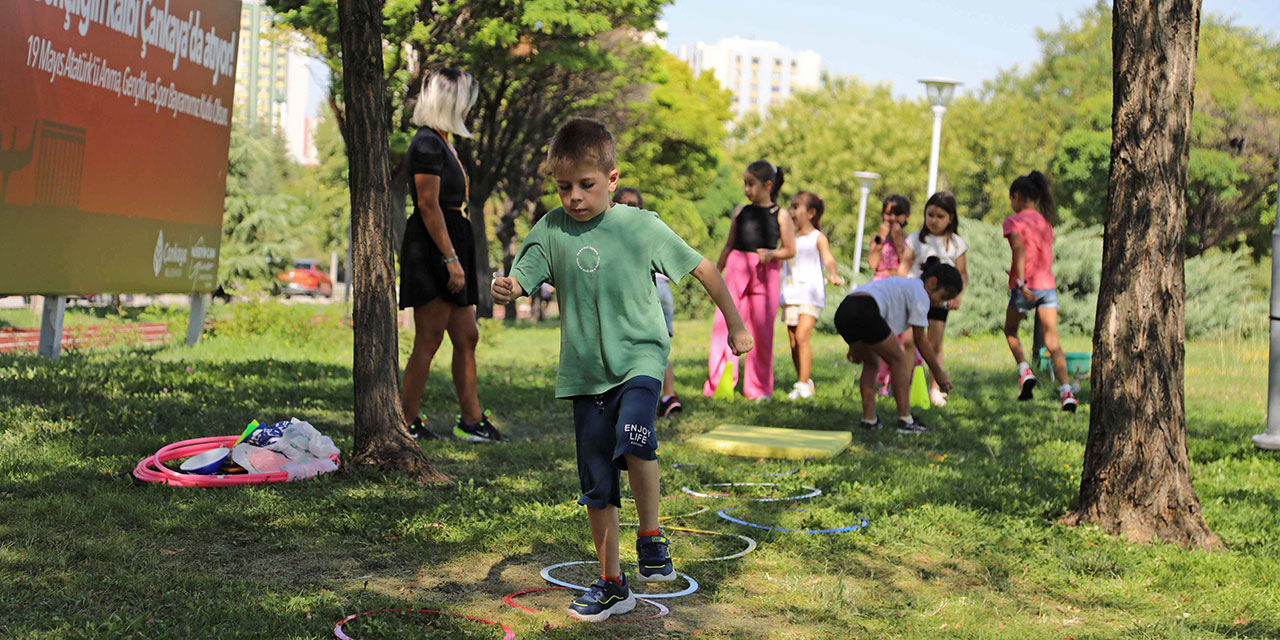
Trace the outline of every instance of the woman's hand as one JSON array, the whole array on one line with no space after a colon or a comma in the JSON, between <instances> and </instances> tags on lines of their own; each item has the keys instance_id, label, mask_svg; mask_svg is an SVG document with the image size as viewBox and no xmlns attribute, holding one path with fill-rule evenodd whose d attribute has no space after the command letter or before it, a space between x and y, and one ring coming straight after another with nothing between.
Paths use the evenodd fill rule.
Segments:
<instances>
[{"instance_id":1,"label":"woman's hand","mask_svg":"<svg viewBox=\"0 0 1280 640\"><path fill-rule=\"evenodd\" d=\"M456 254L454 260L446 264L448 272L448 278L447 288L449 292L455 294L461 291L465 285L465 273L461 265L456 259Z\"/></svg>"},{"instance_id":2,"label":"woman's hand","mask_svg":"<svg viewBox=\"0 0 1280 640\"><path fill-rule=\"evenodd\" d=\"M951 310L958 310L961 305L961 297L957 296L951 300L946 302L946 307Z\"/></svg>"}]
</instances>

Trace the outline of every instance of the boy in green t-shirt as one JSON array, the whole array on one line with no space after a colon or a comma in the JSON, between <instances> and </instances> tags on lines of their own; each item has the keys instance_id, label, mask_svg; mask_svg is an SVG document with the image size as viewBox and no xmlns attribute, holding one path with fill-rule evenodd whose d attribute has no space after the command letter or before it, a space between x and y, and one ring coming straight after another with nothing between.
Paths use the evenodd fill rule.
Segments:
<instances>
[{"instance_id":1,"label":"boy in green t-shirt","mask_svg":"<svg viewBox=\"0 0 1280 640\"><path fill-rule=\"evenodd\" d=\"M511 276L494 278L491 291L495 303L504 304L548 282L556 288L561 309L561 357L555 396L573 400L577 464L582 494L578 502L588 507L591 532L602 570L601 578L569 606L569 616L594 623L633 609L636 603L619 562L620 469L626 469L639 516L638 579L643 582L671 581L677 578L658 524L659 473L653 424L670 342L652 278L660 272L676 282L692 272L723 313L729 325L729 345L736 355L749 352L753 345L718 271L650 212L609 202L618 181L613 137L602 123L577 117L564 124L549 143L548 161L563 206L548 213L530 230L512 265Z\"/></svg>"}]
</instances>

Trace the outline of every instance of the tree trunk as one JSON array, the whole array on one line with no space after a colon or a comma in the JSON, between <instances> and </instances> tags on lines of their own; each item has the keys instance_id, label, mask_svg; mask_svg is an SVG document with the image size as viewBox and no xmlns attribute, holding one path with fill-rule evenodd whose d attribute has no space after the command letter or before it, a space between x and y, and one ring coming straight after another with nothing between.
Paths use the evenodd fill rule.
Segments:
<instances>
[{"instance_id":1,"label":"tree trunk","mask_svg":"<svg viewBox=\"0 0 1280 640\"><path fill-rule=\"evenodd\" d=\"M393 209L388 158L388 123L385 115L382 46L382 0L344 0L338 4L343 55L348 154L352 220L354 275L354 450L350 462L404 471L422 481L447 481L448 477L434 469L405 429L400 402L397 330L395 320L395 279L390 220Z\"/></svg>"},{"instance_id":2,"label":"tree trunk","mask_svg":"<svg viewBox=\"0 0 1280 640\"><path fill-rule=\"evenodd\" d=\"M489 254L487 231L485 221L484 200L473 195L468 205L468 210L472 224L475 246L475 270L479 291L479 299L477 305L477 316L483 318L493 318L493 303L490 293L492 278L492 269Z\"/></svg>"},{"instance_id":3,"label":"tree trunk","mask_svg":"<svg viewBox=\"0 0 1280 640\"><path fill-rule=\"evenodd\" d=\"M1143 542L1158 539L1188 548L1216 548L1222 545L1203 519L1200 503L1191 485L1186 440L1183 377L1184 355L1184 235L1189 137L1201 0L1115 0L1113 27L1113 134L1102 269L1094 336L1092 412L1077 510L1062 518L1066 524L1095 523L1110 533Z\"/></svg>"}]
</instances>

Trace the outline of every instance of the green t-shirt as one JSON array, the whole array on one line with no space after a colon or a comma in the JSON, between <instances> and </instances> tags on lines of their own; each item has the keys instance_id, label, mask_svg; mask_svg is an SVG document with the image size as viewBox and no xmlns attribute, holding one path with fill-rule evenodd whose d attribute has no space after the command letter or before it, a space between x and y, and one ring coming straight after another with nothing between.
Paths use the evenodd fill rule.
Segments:
<instances>
[{"instance_id":1,"label":"green t-shirt","mask_svg":"<svg viewBox=\"0 0 1280 640\"><path fill-rule=\"evenodd\" d=\"M527 294L544 282L556 287L561 323L561 352L556 391L557 398L603 393L638 375L662 379L669 350L669 338L652 274L661 273L678 282L704 259L663 223L654 212L616 204L588 222L577 222L560 207L546 214L530 231L514 260L511 274Z\"/></svg>"}]
</instances>

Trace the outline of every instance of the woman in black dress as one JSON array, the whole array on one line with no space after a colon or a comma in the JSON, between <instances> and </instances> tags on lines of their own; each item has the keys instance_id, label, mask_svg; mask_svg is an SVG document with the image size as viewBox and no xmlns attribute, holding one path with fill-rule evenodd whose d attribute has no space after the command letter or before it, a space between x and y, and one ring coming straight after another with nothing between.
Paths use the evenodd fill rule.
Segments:
<instances>
[{"instance_id":1,"label":"woman in black dress","mask_svg":"<svg viewBox=\"0 0 1280 640\"><path fill-rule=\"evenodd\" d=\"M492 442L504 439L489 421L489 414L480 407L477 388L475 351L478 340L475 308L478 298L473 233L466 209L469 193L469 179L451 142L450 135L471 136L463 120L476 99L479 88L468 72L445 67L432 73L424 83L413 113L413 122L420 127L410 145L406 160L415 210L408 220L401 251L400 309L413 308L415 331L414 346L406 366L402 388L402 406L410 434L416 438L436 438L440 437L426 427L418 412L433 358L447 332L453 347L452 372L460 409L452 431L453 436L473 442Z\"/></svg>"}]
</instances>

